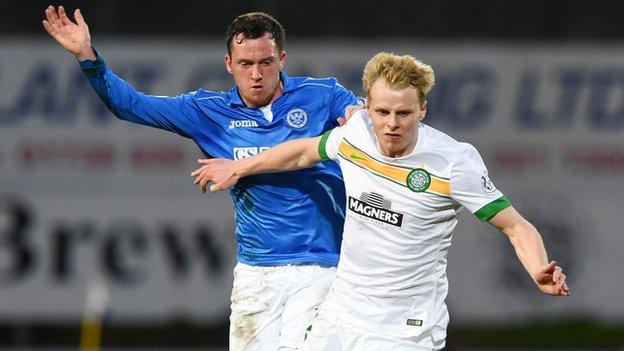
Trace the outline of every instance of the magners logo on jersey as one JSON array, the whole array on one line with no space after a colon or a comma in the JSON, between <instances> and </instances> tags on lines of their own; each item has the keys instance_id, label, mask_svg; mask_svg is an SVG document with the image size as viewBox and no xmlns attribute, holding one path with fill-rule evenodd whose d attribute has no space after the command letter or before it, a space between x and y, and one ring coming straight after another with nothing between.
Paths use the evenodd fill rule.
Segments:
<instances>
[{"instance_id":1,"label":"magners logo on jersey","mask_svg":"<svg viewBox=\"0 0 624 351\"><path fill-rule=\"evenodd\" d=\"M348 208L352 211L372 221L372 222L384 225L386 224L398 227L402 227L403 218L403 214L391 210L391 202L384 199L383 195L372 192L370 193L362 193L359 199L351 196L348 197Z\"/></svg>"}]
</instances>

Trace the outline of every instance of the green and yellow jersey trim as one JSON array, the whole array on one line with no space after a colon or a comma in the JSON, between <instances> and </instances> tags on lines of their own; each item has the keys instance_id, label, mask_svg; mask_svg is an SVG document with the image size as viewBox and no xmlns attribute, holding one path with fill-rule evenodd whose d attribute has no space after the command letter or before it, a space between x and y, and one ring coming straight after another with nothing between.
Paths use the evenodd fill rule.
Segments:
<instances>
[{"instance_id":1,"label":"green and yellow jersey trim","mask_svg":"<svg viewBox=\"0 0 624 351\"><path fill-rule=\"evenodd\" d=\"M348 161L376 175L392 181L400 185L407 187L407 182L408 176L413 169L404 167L387 164L372 157L363 151L354 146L348 140L344 139L339 147L339 156ZM451 188L449 179L432 174L427 170L431 177L431 183L425 191L426 192L447 197L451 197ZM319 143L319 153L322 157L320 146L323 142Z\"/></svg>"}]
</instances>

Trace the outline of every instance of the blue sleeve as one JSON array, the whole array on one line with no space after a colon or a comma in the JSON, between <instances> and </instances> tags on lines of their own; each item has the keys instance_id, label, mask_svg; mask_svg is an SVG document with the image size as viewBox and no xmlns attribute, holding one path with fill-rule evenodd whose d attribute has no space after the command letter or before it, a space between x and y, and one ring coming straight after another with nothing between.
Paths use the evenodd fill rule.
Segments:
<instances>
[{"instance_id":1,"label":"blue sleeve","mask_svg":"<svg viewBox=\"0 0 624 351\"><path fill-rule=\"evenodd\" d=\"M106 65L102 57L97 53L97 59L93 61L89 60L81 61L80 66L94 90L113 114L121 119L173 132L191 139L198 116L198 108L191 94L186 94L174 97L148 95L137 91L128 83L113 73Z\"/></svg>"},{"instance_id":2,"label":"blue sleeve","mask_svg":"<svg viewBox=\"0 0 624 351\"><path fill-rule=\"evenodd\" d=\"M345 112L347 107L352 105L356 105L360 104L359 101L351 91L347 89L337 82L336 82L333 88L332 94L332 99L330 103L330 110L331 116L334 120L340 117L344 117Z\"/></svg>"}]
</instances>

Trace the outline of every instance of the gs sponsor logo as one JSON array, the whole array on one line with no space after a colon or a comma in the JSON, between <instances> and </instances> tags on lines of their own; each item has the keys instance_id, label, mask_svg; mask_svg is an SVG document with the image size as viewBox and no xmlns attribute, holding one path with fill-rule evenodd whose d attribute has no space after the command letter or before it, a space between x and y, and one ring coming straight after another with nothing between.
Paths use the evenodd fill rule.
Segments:
<instances>
[{"instance_id":1,"label":"gs sponsor logo","mask_svg":"<svg viewBox=\"0 0 624 351\"><path fill-rule=\"evenodd\" d=\"M269 149L269 147L263 146L261 147L237 147L233 148L233 156L234 160L238 160L240 159L252 157L265 150Z\"/></svg>"}]
</instances>

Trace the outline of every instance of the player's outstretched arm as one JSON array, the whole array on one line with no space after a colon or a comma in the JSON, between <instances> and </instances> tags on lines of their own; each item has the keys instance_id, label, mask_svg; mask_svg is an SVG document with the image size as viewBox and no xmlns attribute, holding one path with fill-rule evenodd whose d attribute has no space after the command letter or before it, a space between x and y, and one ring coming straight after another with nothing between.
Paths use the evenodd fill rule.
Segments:
<instances>
[{"instance_id":1,"label":"player's outstretched arm","mask_svg":"<svg viewBox=\"0 0 624 351\"><path fill-rule=\"evenodd\" d=\"M517 255L524 267L531 276L539 289L546 294L556 296L570 296L570 290L566 281L566 276L563 272L561 267L557 266L555 261L548 261L546 251L541 237L539 233L532 224L525 219L512 207L508 207L497 214L489 220L489 223L506 234L514 248Z\"/></svg>"},{"instance_id":2,"label":"player's outstretched arm","mask_svg":"<svg viewBox=\"0 0 624 351\"><path fill-rule=\"evenodd\" d=\"M75 22L71 21L68 17L63 6L59 6L58 10L53 6L49 5L45 11L45 18L43 21L43 25L46 31L64 48L71 53L80 61L88 59L92 60L96 60L96 55L91 45L91 41L88 26L83 17L79 9L74 10L74 16Z\"/></svg>"},{"instance_id":3,"label":"player's outstretched arm","mask_svg":"<svg viewBox=\"0 0 624 351\"><path fill-rule=\"evenodd\" d=\"M224 159L220 158L216 159L201 159L197 162L203 165L191 173L191 176L195 178L194 183L199 186L201 191L205 192L209 182L215 183L210 186L210 191L213 192L224 190L233 186L243 177L255 174L280 172L308 168L313 166L322 160L318 152L318 147L321 137L315 138L307 138L290 141L280 144L253 157L234 161Z\"/></svg>"}]
</instances>

